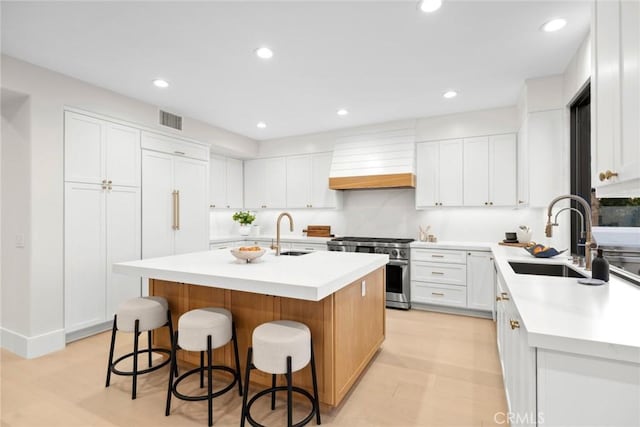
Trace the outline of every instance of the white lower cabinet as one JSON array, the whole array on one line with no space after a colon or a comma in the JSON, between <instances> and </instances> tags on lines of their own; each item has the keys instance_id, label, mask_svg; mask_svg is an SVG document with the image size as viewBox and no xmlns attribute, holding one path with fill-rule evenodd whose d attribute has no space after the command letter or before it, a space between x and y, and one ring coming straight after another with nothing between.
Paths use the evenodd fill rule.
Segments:
<instances>
[{"instance_id":1,"label":"white lower cabinet","mask_svg":"<svg viewBox=\"0 0 640 427\"><path fill-rule=\"evenodd\" d=\"M121 301L141 295L140 278L116 274L111 271L111 265L115 262L128 261L140 259L140 189L136 187L115 187L103 185L68 182L65 185L65 268L64 272L65 294L65 330L67 334L104 323L111 320L117 306Z\"/></svg>"},{"instance_id":2,"label":"white lower cabinet","mask_svg":"<svg viewBox=\"0 0 640 427\"><path fill-rule=\"evenodd\" d=\"M495 291L498 295L496 320L497 342L508 406L507 414L498 414L497 423L515 426L640 426L640 362L633 363L530 346L526 327L502 277L499 273Z\"/></svg>"},{"instance_id":3,"label":"white lower cabinet","mask_svg":"<svg viewBox=\"0 0 640 427\"><path fill-rule=\"evenodd\" d=\"M493 258L491 252L472 251L468 251L466 261L467 307L472 309L492 311L494 307L495 297L494 293L495 283L495 272Z\"/></svg>"},{"instance_id":4,"label":"white lower cabinet","mask_svg":"<svg viewBox=\"0 0 640 427\"><path fill-rule=\"evenodd\" d=\"M434 249L412 248L411 253L411 301L420 304L430 304L488 312L493 312L495 279L492 252L480 251L468 251L449 249Z\"/></svg>"},{"instance_id":5,"label":"white lower cabinet","mask_svg":"<svg viewBox=\"0 0 640 427\"><path fill-rule=\"evenodd\" d=\"M295 242L291 244L291 249L293 250L313 252L314 251L327 251L327 247L326 243L303 243Z\"/></svg>"}]
</instances>

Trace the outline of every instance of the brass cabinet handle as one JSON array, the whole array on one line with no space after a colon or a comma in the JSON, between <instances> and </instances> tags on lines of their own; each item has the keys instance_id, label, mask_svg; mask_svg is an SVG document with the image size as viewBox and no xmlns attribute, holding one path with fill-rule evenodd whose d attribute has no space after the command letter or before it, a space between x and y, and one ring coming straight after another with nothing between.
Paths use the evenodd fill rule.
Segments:
<instances>
[{"instance_id":1,"label":"brass cabinet handle","mask_svg":"<svg viewBox=\"0 0 640 427\"><path fill-rule=\"evenodd\" d=\"M444 255L438 255L432 254L432 257L435 258L444 258Z\"/></svg>"},{"instance_id":2,"label":"brass cabinet handle","mask_svg":"<svg viewBox=\"0 0 640 427\"><path fill-rule=\"evenodd\" d=\"M443 272L433 271L430 273L433 275L444 275L444 273Z\"/></svg>"},{"instance_id":3,"label":"brass cabinet handle","mask_svg":"<svg viewBox=\"0 0 640 427\"><path fill-rule=\"evenodd\" d=\"M179 206L179 191L175 189L172 193L173 201L173 223L172 227L175 231L180 229Z\"/></svg>"},{"instance_id":4,"label":"brass cabinet handle","mask_svg":"<svg viewBox=\"0 0 640 427\"><path fill-rule=\"evenodd\" d=\"M226 205L227 208L230 208L230 205Z\"/></svg>"},{"instance_id":5,"label":"brass cabinet handle","mask_svg":"<svg viewBox=\"0 0 640 427\"><path fill-rule=\"evenodd\" d=\"M617 177L618 175L618 173L617 172L613 172L609 170L605 171L607 172L601 172L599 175L600 182L601 181L603 181L611 179L613 177Z\"/></svg>"},{"instance_id":6,"label":"brass cabinet handle","mask_svg":"<svg viewBox=\"0 0 640 427\"><path fill-rule=\"evenodd\" d=\"M485 207L487 204L488 206L488 202L484 202Z\"/></svg>"},{"instance_id":7,"label":"brass cabinet handle","mask_svg":"<svg viewBox=\"0 0 640 427\"><path fill-rule=\"evenodd\" d=\"M444 293L434 292L432 292L432 295L439 296L444 296Z\"/></svg>"},{"instance_id":8,"label":"brass cabinet handle","mask_svg":"<svg viewBox=\"0 0 640 427\"><path fill-rule=\"evenodd\" d=\"M490 204L492 207L493 203L494 202L489 202L489 206Z\"/></svg>"},{"instance_id":9,"label":"brass cabinet handle","mask_svg":"<svg viewBox=\"0 0 640 427\"><path fill-rule=\"evenodd\" d=\"M215 205L210 205L210 208L214 208L217 206Z\"/></svg>"},{"instance_id":10,"label":"brass cabinet handle","mask_svg":"<svg viewBox=\"0 0 640 427\"><path fill-rule=\"evenodd\" d=\"M515 320L510 320L510 325L512 330L517 329L515 328L520 328L520 326L519 321Z\"/></svg>"},{"instance_id":11,"label":"brass cabinet handle","mask_svg":"<svg viewBox=\"0 0 640 427\"><path fill-rule=\"evenodd\" d=\"M506 301L510 300L507 293L506 292L502 292L501 294L502 300L506 300Z\"/></svg>"},{"instance_id":12,"label":"brass cabinet handle","mask_svg":"<svg viewBox=\"0 0 640 427\"><path fill-rule=\"evenodd\" d=\"M185 152L179 151L174 151L174 154L183 155L185 155Z\"/></svg>"},{"instance_id":13,"label":"brass cabinet handle","mask_svg":"<svg viewBox=\"0 0 640 427\"><path fill-rule=\"evenodd\" d=\"M496 299L497 302L502 301L502 298L499 296L497 296Z\"/></svg>"},{"instance_id":14,"label":"brass cabinet handle","mask_svg":"<svg viewBox=\"0 0 640 427\"><path fill-rule=\"evenodd\" d=\"M526 202L523 200L518 200L518 204L523 204Z\"/></svg>"}]
</instances>

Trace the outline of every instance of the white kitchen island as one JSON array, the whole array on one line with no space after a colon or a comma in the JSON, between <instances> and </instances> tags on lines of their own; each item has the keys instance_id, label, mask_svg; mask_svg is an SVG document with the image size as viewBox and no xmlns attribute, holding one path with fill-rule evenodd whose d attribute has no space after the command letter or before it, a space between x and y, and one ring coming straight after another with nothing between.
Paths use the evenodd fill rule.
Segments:
<instances>
[{"instance_id":1,"label":"white kitchen island","mask_svg":"<svg viewBox=\"0 0 640 427\"><path fill-rule=\"evenodd\" d=\"M238 261L226 250L193 253L113 264L113 272L149 278L149 295L164 296L168 300L175 326L181 313L200 307L224 307L232 312L237 330L241 364L244 371L244 355L250 343L253 329L264 322L281 319L295 320L305 323L311 330L316 358L320 401L331 406L338 405L359 377L384 341L385 333L385 266L388 261L388 255L352 253L315 252L300 256L275 256L273 251L250 263ZM308 367L294 374L295 384L312 390ZM232 352L228 346L214 354L216 362L232 365ZM154 334L154 340L160 345L169 346L168 335L164 330ZM257 372L251 380L270 386L271 376ZM199 362L199 354L183 352L182 359L195 364Z\"/></svg>"}]
</instances>

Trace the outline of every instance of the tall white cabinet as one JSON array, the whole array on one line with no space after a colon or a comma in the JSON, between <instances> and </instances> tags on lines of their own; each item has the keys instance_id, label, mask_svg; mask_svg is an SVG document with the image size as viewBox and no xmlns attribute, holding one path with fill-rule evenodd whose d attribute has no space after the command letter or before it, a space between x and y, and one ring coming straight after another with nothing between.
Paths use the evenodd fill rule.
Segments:
<instances>
[{"instance_id":1,"label":"tall white cabinet","mask_svg":"<svg viewBox=\"0 0 640 427\"><path fill-rule=\"evenodd\" d=\"M102 329L110 321L117 306L123 300L140 295L140 279L110 272L112 263L121 261L139 259L141 254L140 225L140 131L134 128L76 112L65 111L65 152L64 278L65 298L65 330L69 338L92 328Z\"/></svg>"},{"instance_id":2,"label":"tall white cabinet","mask_svg":"<svg viewBox=\"0 0 640 427\"><path fill-rule=\"evenodd\" d=\"M207 250L209 246L209 192L208 188L209 174L209 152L206 146L148 132L143 132L142 139L142 257L147 258Z\"/></svg>"},{"instance_id":3,"label":"tall white cabinet","mask_svg":"<svg viewBox=\"0 0 640 427\"><path fill-rule=\"evenodd\" d=\"M592 105L591 109L592 119L592 185L595 186L599 197L640 197L640 111L640 4L636 1L622 0L598 1L594 2L593 39Z\"/></svg>"}]
</instances>

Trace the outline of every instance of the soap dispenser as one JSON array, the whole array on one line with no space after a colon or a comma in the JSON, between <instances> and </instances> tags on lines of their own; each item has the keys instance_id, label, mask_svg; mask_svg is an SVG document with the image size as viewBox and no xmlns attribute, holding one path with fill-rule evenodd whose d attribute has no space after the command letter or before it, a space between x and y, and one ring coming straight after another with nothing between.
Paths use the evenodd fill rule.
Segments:
<instances>
[{"instance_id":1,"label":"soap dispenser","mask_svg":"<svg viewBox=\"0 0 640 427\"><path fill-rule=\"evenodd\" d=\"M599 248L597 250L597 254L596 258L592 262L592 279L599 279L605 282L609 282L609 264L607 260L603 256L603 250Z\"/></svg>"}]
</instances>

